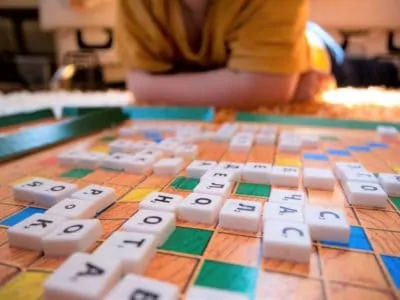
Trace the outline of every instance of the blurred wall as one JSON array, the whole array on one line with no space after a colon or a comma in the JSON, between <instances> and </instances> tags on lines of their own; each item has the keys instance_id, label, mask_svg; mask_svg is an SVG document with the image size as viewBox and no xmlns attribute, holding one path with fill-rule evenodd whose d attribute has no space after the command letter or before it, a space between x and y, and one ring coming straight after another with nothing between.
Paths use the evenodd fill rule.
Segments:
<instances>
[{"instance_id":1,"label":"blurred wall","mask_svg":"<svg viewBox=\"0 0 400 300\"><path fill-rule=\"evenodd\" d=\"M13 7L18 8L23 7L21 8L33 7L37 7L39 3L39 0L1 0L0 3L0 8L3 7Z\"/></svg>"},{"instance_id":2,"label":"blurred wall","mask_svg":"<svg viewBox=\"0 0 400 300\"><path fill-rule=\"evenodd\" d=\"M370 57L371 56L393 54L400 54L400 0L310 0L311 5L310 18L320 24L329 32L333 35L338 42L346 46L346 50L349 55L364 56ZM389 44L393 43L393 47Z\"/></svg>"},{"instance_id":3,"label":"blurred wall","mask_svg":"<svg viewBox=\"0 0 400 300\"><path fill-rule=\"evenodd\" d=\"M39 20L27 20L22 25L25 36L28 49L34 53L50 53L54 52L54 44L51 32L44 32L39 25ZM14 29L13 24L9 18L0 17L0 51L5 51L16 52L18 51L14 33ZM0 9L36 9L39 5L39 0L0 0Z\"/></svg>"}]
</instances>

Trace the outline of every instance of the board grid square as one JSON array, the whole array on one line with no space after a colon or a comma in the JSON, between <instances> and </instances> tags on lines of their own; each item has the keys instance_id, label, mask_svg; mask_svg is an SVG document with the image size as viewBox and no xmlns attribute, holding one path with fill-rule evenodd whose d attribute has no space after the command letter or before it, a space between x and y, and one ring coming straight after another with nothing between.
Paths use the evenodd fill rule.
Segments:
<instances>
[{"instance_id":1,"label":"board grid square","mask_svg":"<svg viewBox=\"0 0 400 300\"><path fill-rule=\"evenodd\" d=\"M257 274L258 276L258 270L254 268L238 265L209 260L205 260L202 266L199 274L195 282L196 285L226 290L234 292L238 292L246 294L250 296L253 294L256 284Z\"/></svg>"},{"instance_id":2,"label":"board grid square","mask_svg":"<svg viewBox=\"0 0 400 300\"><path fill-rule=\"evenodd\" d=\"M210 239L212 235L212 231L207 230L184 227L176 227L175 231L171 235L167 241L159 248L162 250L166 250L194 255L202 255L207 246Z\"/></svg>"},{"instance_id":3,"label":"board grid square","mask_svg":"<svg viewBox=\"0 0 400 300\"><path fill-rule=\"evenodd\" d=\"M69 178L80 179L88 175L94 171L89 169L85 169L75 168L77 169L72 169L66 172L61 174L60 176L63 177Z\"/></svg>"},{"instance_id":4,"label":"board grid square","mask_svg":"<svg viewBox=\"0 0 400 300\"><path fill-rule=\"evenodd\" d=\"M321 241L321 244L324 245L336 246L344 248L355 249L359 250L372 251L372 248L367 236L365 233L363 228L356 226L351 226L350 233L350 238L348 243L342 243L325 241Z\"/></svg>"},{"instance_id":5,"label":"board grid square","mask_svg":"<svg viewBox=\"0 0 400 300\"><path fill-rule=\"evenodd\" d=\"M194 178L189 178L182 176L181 176L177 178L169 185L172 187L176 188L176 189L192 191L198 184L200 181L200 179Z\"/></svg>"},{"instance_id":6,"label":"board grid square","mask_svg":"<svg viewBox=\"0 0 400 300\"><path fill-rule=\"evenodd\" d=\"M47 210L46 209L34 207L27 207L16 213L6 218L0 222L0 225L7 226L12 226L20 222L34 214L39 213L43 213Z\"/></svg>"},{"instance_id":7,"label":"board grid square","mask_svg":"<svg viewBox=\"0 0 400 300\"><path fill-rule=\"evenodd\" d=\"M271 189L271 186L267 184L263 184L245 183L241 182L243 183L239 183L235 191L235 194L238 195L254 197L258 197L265 198L269 197Z\"/></svg>"}]
</instances>

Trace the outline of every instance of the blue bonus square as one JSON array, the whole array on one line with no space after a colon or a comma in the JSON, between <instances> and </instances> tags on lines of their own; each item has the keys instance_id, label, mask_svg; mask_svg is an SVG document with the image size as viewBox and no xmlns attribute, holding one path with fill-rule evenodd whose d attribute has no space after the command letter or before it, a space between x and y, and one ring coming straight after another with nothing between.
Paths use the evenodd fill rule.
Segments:
<instances>
[{"instance_id":1,"label":"blue bonus square","mask_svg":"<svg viewBox=\"0 0 400 300\"><path fill-rule=\"evenodd\" d=\"M388 145L384 143L376 142L372 142L370 143L366 146L373 148L388 148Z\"/></svg>"},{"instance_id":2,"label":"blue bonus square","mask_svg":"<svg viewBox=\"0 0 400 300\"><path fill-rule=\"evenodd\" d=\"M337 156L351 156L350 152L348 150L340 149L328 149L327 153L330 155Z\"/></svg>"},{"instance_id":3,"label":"blue bonus square","mask_svg":"<svg viewBox=\"0 0 400 300\"><path fill-rule=\"evenodd\" d=\"M158 143L162 141L163 140L163 136L158 132L154 131L148 131L144 133L144 136L149 139L150 139L155 142Z\"/></svg>"},{"instance_id":4,"label":"blue bonus square","mask_svg":"<svg viewBox=\"0 0 400 300\"><path fill-rule=\"evenodd\" d=\"M363 229L363 228L356 226L352 226L351 225L349 242L347 243L342 243L325 241L321 241L321 244L331 246L335 246L345 248L356 249L361 250L372 251L372 248L370 243Z\"/></svg>"},{"instance_id":5,"label":"blue bonus square","mask_svg":"<svg viewBox=\"0 0 400 300\"><path fill-rule=\"evenodd\" d=\"M370 148L366 146L350 146L347 148L351 151L356 152L371 152Z\"/></svg>"},{"instance_id":6,"label":"blue bonus square","mask_svg":"<svg viewBox=\"0 0 400 300\"><path fill-rule=\"evenodd\" d=\"M306 160L311 160L324 161L328 161L328 156L324 154L312 153L304 153L303 155L303 159Z\"/></svg>"},{"instance_id":7,"label":"blue bonus square","mask_svg":"<svg viewBox=\"0 0 400 300\"><path fill-rule=\"evenodd\" d=\"M397 257L385 255L381 255L382 260L385 266L397 289L400 289L400 257Z\"/></svg>"},{"instance_id":8,"label":"blue bonus square","mask_svg":"<svg viewBox=\"0 0 400 300\"><path fill-rule=\"evenodd\" d=\"M13 226L18 223L29 217L34 214L39 213L43 213L47 210L40 208L38 208L28 207L9 217L0 222L0 225L7 226Z\"/></svg>"}]
</instances>

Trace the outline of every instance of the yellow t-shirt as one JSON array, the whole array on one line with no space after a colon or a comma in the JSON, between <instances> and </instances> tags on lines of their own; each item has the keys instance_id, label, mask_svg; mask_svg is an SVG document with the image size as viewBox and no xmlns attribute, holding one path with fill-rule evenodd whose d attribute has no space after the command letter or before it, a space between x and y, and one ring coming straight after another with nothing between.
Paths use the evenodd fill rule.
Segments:
<instances>
[{"instance_id":1,"label":"yellow t-shirt","mask_svg":"<svg viewBox=\"0 0 400 300\"><path fill-rule=\"evenodd\" d=\"M311 69L313 61L305 33L305 27L308 15L308 0L210 0L202 34L200 48L196 52L190 47L181 13L180 0L118 0L118 11L116 20L115 37L116 46L121 63L128 68L154 72L167 72L179 69L211 69L225 67L235 70L251 72L272 73L299 73Z\"/></svg>"}]
</instances>

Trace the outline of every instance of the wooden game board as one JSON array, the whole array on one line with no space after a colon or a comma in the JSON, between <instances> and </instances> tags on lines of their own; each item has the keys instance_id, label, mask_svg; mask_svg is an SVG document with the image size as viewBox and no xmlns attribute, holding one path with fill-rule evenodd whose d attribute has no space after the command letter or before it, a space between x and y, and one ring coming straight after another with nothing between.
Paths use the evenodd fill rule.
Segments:
<instances>
[{"instance_id":1,"label":"wooden game board","mask_svg":"<svg viewBox=\"0 0 400 300\"><path fill-rule=\"evenodd\" d=\"M391 198L384 209L359 208L348 204L341 186L337 184L333 192L307 189L310 204L321 204L344 209L351 225L351 236L348 244L315 242L309 265L262 258L261 250L261 231L254 234L226 230L215 224L207 226L177 221L177 228L164 245L160 247L145 272L145 276L169 282L179 286L182 297L191 285L211 287L243 293L255 299L395 299L400 296L400 198ZM95 183L115 188L119 201L98 215L105 233L97 242L96 247L138 210L138 203L151 191L162 191L187 196L198 183L197 179L186 178L184 170L177 176L136 175L101 169L94 170L76 169L60 166L56 158L57 154L73 147L85 147L92 151L107 152L109 142L117 138L117 128L111 128L94 135L49 149L0 165L0 299L39 299L42 292L41 283L65 260L61 258L48 258L36 252L8 247L6 229L34 213L45 211L39 207L29 206L13 199L10 185L28 176L37 176L75 183L80 187ZM303 133L319 134L321 142L317 150L304 150L300 155L279 153L274 146L254 146L248 154L228 152L228 144L214 142L201 142L198 159L238 162L254 161L290 166L331 168L333 161L358 161L372 172L400 172L400 141L388 143L376 142L376 132L357 126L362 129L334 128L329 128L329 123L307 126L304 121L302 126L293 124L279 125L280 129L290 128ZM272 186L262 184L238 183L230 197L266 202ZM195 122L211 129L217 128L218 124ZM250 121L264 121L259 117L246 117ZM126 120L124 126L133 123ZM162 125L170 122L157 121Z\"/></svg>"}]
</instances>

